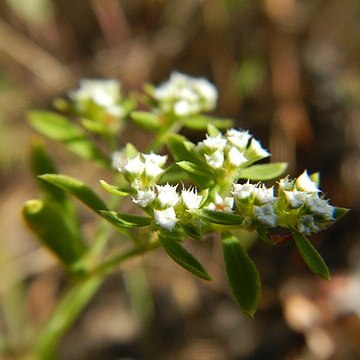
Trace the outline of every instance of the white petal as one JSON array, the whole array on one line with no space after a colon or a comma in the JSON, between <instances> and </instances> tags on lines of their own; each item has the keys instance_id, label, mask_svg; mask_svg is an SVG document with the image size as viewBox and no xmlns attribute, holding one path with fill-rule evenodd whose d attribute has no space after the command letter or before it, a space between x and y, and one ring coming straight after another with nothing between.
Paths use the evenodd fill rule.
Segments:
<instances>
[{"instance_id":1,"label":"white petal","mask_svg":"<svg viewBox=\"0 0 360 360\"><path fill-rule=\"evenodd\" d=\"M154 210L154 214L155 222L162 227L166 229L171 231L177 223L178 219L176 218L176 214L174 208L171 207L164 210Z\"/></svg>"},{"instance_id":2,"label":"white petal","mask_svg":"<svg viewBox=\"0 0 360 360\"><path fill-rule=\"evenodd\" d=\"M321 191L317 188L316 183L312 181L308 175L306 169L297 179L295 183L296 187L300 190L310 192L317 192Z\"/></svg>"}]
</instances>

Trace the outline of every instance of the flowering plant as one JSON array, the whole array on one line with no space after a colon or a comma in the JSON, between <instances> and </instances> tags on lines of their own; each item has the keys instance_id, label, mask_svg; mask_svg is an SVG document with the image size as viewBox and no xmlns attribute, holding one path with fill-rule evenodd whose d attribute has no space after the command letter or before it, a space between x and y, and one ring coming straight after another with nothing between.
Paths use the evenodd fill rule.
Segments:
<instances>
[{"instance_id":1,"label":"flowering plant","mask_svg":"<svg viewBox=\"0 0 360 360\"><path fill-rule=\"evenodd\" d=\"M212 280L203 266L184 246L184 240L191 239L201 242L208 233L220 233L226 272L231 292L240 309L252 317L258 306L261 288L259 274L241 241L240 230L257 232L259 239L273 246L284 239L293 239L302 257L313 272L326 279L330 277L328 267L307 237L325 228L344 215L348 210L332 206L319 189L319 175L305 172L295 179L285 176L270 187L263 182L281 177L287 167L285 163L257 163L271 155L248 131L233 128L232 120L210 117L202 112L214 110L217 99L217 89L205 79L197 79L178 73L173 73L168 81L158 87L147 84L144 88L144 93L125 97L121 93L121 84L114 80L82 80L79 88L68 93L67 99L56 99L55 105L59 112L33 111L29 114L29 121L33 128L50 139L60 142L77 155L97 163L115 174L113 184L100 180L103 189L114 196L115 202L111 209L91 187L76 179L58 174L54 164L43 147L37 143L32 152L32 167L42 191L42 198L27 201L23 208L23 215L27 224L45 246L50 249L78 281L61 300L58 308L39 338L37 348L38 354L46 354L75 319L108 274L128 259L161 247L176 263L202 279ZM119 235L133 244L127 251L108 252L109 227L102 222L94 239L84 239L75 209L69 198L69 194L74 196L117 230ZM124 128L127 117L143 129L153 134L153 141L142 153L131 142L118 148L119 135ZM178 133L183 127L206 131L204 140L195 144ZM134 212L121 212L121 199L129 197L134 205ZM135 110L139 101L149 110ZM62 325L54 331L54 326L61 317ZM66 311L66 304L73 304L72 311Z\"/></svg>"}]
</instances>

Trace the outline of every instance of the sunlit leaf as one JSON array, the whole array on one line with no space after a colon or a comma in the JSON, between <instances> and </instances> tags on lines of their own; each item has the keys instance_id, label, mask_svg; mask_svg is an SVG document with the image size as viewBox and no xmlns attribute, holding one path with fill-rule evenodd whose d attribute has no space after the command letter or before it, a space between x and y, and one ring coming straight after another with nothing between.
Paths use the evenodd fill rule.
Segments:
<instances>
[{"instance_id":1,"label":"sunlit leaf","mask_svg":"<svg viewBox=\"0 0 360 360\"><path fill-rule=\"evenodd\" d=\"M203 219L211 223L222 225L240 225L242 221L243 218L239 215L222 211L218 211L206 209L201 209L193 212L198 215Z\"/></svg>"},{"instance_id":2,"label":"sunlit leaf","mask_svg":"<svg viewBox=\"0 0 360 360\"><path fill-rule=\"evenodd\" d=\"M87 136L81 127L72 122L64 116L56 113L45 111L31 111L28 115L28 120L32 127L43 135L53 140L58 141L65 145L70 150L81 157L95 161L105 166L109 165L110 161L100 150Z\"/></svg>"},{"instance_id":3,"label":"sunlit leaf","mask_svg":"<svg viewBox=\"0 0 360 360\"><path fill-rule=\"evenodd\" d=\"M187 161L182 161L175 163L184 170L190 173L201 176L206 177L211 177L212 175L212 173L206 170L200 166L191 162Z\"/></svg>"},{"instance_id":4,"label":"sunlit leaf","mask_svg":"<svg viewBox=\"0 0 360 360\"><path fill-rule=\"evenodd\" d=\"M70 193L77 198L91 209L97 213L101 210L106 210L107 208L106 204L103 201L94 191L82 182L74 178L68 176L55 174L46 174L38 177Z\"/></svg>"},{"instance_id":5,"label":"sunlit leaf","mask_svg":"<svg viewBox=\"0 0 360 360\"><path fill-rule=\"evenodd\" d=\"M197 259L183 247L177 239L167 235L168 234L162 234L158 236L162 245L169 256L178 264L193 274L205 280L211 280L210 276L203 267Z\"/></svg>"},{"instance_id":6,"label":"sunlit leaf","mask_svg":"<svg viewBox=\"0 0 360 360\"><path fill-rule=\"evenodd\" d=\"M149 112L141 111L133 111L130 115L131 119L138 125L143 128L147 130L156 130L160 128L161 126L161 118L153 113Z\"/></svg>"},{"instance_id":7,"label":"sunlit leaf","mask_svg":"<svg viewBox=\"0 0 360 360\"><path fill-rule=\"evenodd\" d=\"M215 118L210 116L202 115L193 115L188 117L184 118L183 122L184 126L190 129L197 130L207 130L209 123L219 129L226 129L232 126L234 122L230 119L222 118Z\"/></svg>"},{"instance_id":8,"label":"sunlit leaf","mask_svg":"<svg viewBox=\"0 0 360 360\"><path fill-rule=\"evenodd\" d=\"M121 227L130 228L135 228L147 226L151 224L151 218L147 217L139 216L129 214L125 214L114 212L116 211L101 210L100 212L103 217L107 220L113 224Z\"/></svg>"},{"instance_id":9,"label":"sunlit leaf","mask_svg":"<svg viewBox=\"0 0 360 360\"><path fill-rule=\"evenodd\" d=\"M255 165L245 168L239 171L238 178L244 179L255 180L261 180L261 181L273 179L278 177L283 174L287 167L287 163L281 162L277 162L279 163L274 163Z\"/></svg>"},{"instance_id":10,"label":"sunlit leaf","mask_svg":"<svg viewBox=\"0 0 360 360\"><path fill-rule=\"evenodd\" d=\"M315 248L307 238L301 233L295 232L293 236L297 247L301 255L305 262L311 270L311 271L320 276L326 279L330 279L330 273L328 268L325 262L321 256Z\"/></svg>"},{"instance_id":11,"label":"sunlit leaf","mask_svg":"<svg viewBox=\"0 0 360 360\"><path fill-rule=\"evenodd\" d=\"M257 309L261 293L261 281L256 266L243 248L236 237L229 233L222 234L222 243L225 266L228 282L233 296L240 309L248 315L252 317Z\"/></svg>"},{"instance_id":12,"label":"sunlit leaf","mask_svg":"<svg viewBox=\"0 0 360 360\"><path fill-rule=\"evenodd\" d=\"M115 195L124 197L129 195L129 192L125 191L117 186L110 184L103 180L100 180L100 183L103 188L108 192Z\"/></svg>"}]
</instances>

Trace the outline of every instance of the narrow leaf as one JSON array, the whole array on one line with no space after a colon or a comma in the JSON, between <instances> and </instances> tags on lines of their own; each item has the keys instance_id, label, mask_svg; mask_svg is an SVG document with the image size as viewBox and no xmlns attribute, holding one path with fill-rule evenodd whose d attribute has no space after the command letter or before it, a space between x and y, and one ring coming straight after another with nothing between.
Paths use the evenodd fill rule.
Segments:
<instances>
[{"instance_id":1,"label":"narrow leaf","mask_svg":"<svg viewBox=\"0 0 360 360\"><path fill-rule=\"evenodd\" d=\"M222 235L223 256L224 255L225 266L228 282L233 296L240 309L248 315L252 317L256 311L259 302L261 291L261 284L259 274L255 265L241 245L236 237L229 233L227 233Z\"/></svg>"},{"instance_id":2,"label":"narrow leaf","mask_svg":"<svg viewBox=\"0 0 360 360\"><path fill-rule=\"evenodd\" d=\"M240 225L242 221L242 217L239 215L225 212L221 211L216 211L207 209L204 209L200 210L193 212L198 215L203 219L207 221L215 224L224 225Z\"/></svg>"},{"instance_id":3,"label":"narrow leaf","mask_svg":"<svg viewBox=\"0 0 360 360\"><path fill-rule=\"evenodd\" d=\"M296 232L294 235L295 242L298 249L301 255L305 262L311 270L311 271L320 276L328 280L330 279L330 273L328 268L325 262L321 256L315 248L307 238L303 234Z\"/></svg>"},{"instance_id":4,"label":"narrow leaf","mask_svg":"<svg viewBox=\"0 0 360 360\"><path fill-rule=\"evenodd\" d=\"M82 241L64 219L63 215L60 208L48 202L36 199L27 201L24 205L22 211L23 218L29 227L37 236L43 245L57 256L61 261L67 265L70 265L77 261L84 254L86 247Z\"/></svg>"},{"instance_id":5,"label":"narrow leaf","mask_svg":"<svg viewBox=\"0 0 360 360\"><path fill-rule=\"evenodd\" d=\"M129 195L129 192L127 192L114 185L110 184L103 180L100 180L100 183L103 188L108 192L115 195L124 197Z\"/></svg>"},{"instance_id":6,"label":"narrow leaf","mask_svg":"<svg viewBox=\"0 0 360 360\"><path fill-rule=\"evenodd\" d=\"M74 178L67 176L63 175L51 174L40 175L39 177L44 180L70 193L77 198L91 209L97 213L101 210L107 209L106 205L100 197L90 188L86 185L80 181Z\"/></svg>"},{"instance_id":7,"label":"narrow leaf","mask_svg":"<svg viewBox=\"0 0 360 360\"><path fill-rule=\"evenodd\" d=\"M103 217L114 225L127 228L135 228L147 226L151 224L151 218L147 217L138 216L129 214L125 214L114 212L116 211L101 210L100 212Z\"/></svg>"},{"instance_id":8,"label":"narrow leaf","mask_svg":"<svg viewBox=\"0 0 360 360\"><path fill-rule=\"evenodd\" d=\"M194 174L205 177L212 177L212 173L193 163L188 161L179 161L181 162L177 162L176 164L183 169L193 174Z\"/></svg>"},{"instance_id":9,"label":"narrow leaf","mask_svg":"<svg viewBox=\"0 0 360 360\"><path fill-rule=\"evenodd\" d=\"M178 264L193 274L205 280L211 280L210 276L203 267L198 260L181 245L175 238L169 237L165 234L161 235L163 236L158 235L162 245L169 256Z\"/></svg>"},{"instance_id":10,"label":"narrow leaf","mask_svg":"<svg viewBox=\"0 0 360 360\"><path fill-rule=\"evenodd\" d=\"M210 124L220 129L226 129L232 126L233 125L233 121L229 119L221 118L215 118L210 116L200 115L192 115L194 116L186 117L183 121L184 126L190 129L197 130L207 130L209 124Z\"/></svg>"},{"instance_id":11,"label":"narrow leaf","mask_svg":"<svg viewBox=\"0 0 360 360\"><path fill-rule=\"evenodd\" d=\"M147 130L156 130L160 128L161 126L161 118L158 116L150 112L138 111L133 111L130 115L131 119L138 125L143 128Z\"/></svg>"},{"instance_id":12,"label":"narrow leaf","mask_svg":"<svg viewBox=\"0 0 360 360\"><path fill-rule=\"evenodd\" d=\"M189 180L190 178L189 173L182 169L178 166L175 164L171 164L165 171L161 176L159 183L160 184L172 183L173 184L184 182Z\"/></svg>"},{"instance_id":13,"label":"narrow leaf","mask_svg":"<svg viewBox=\"0 0 360 360\"><path fill-rule=\"evenodd\" d=\"M244 179L255 180L261 180L261 181L273 179L278 177L283 174L283 173L287 167L287 163L279 162L278 163L274 163L255 165L246 168L241 170L238 175L238 178Z\"/></svg>"},{"instance_id":14,"label":"narrow leaf","mask_svg":"<svg viewBox=\"0 0 360 360\"><path fill-rule=\"evenodd\" d=\"M28 120L32 127L43 135L53 140L58 141L65 145L69 150L84 158L96 161L102 165L107 166L109 165L110 161L87 136L81 127L72 122L64 116L56 113L45 111L31 111L28 115Z\"/></svg>"},{"instance_id":15,"label":"narrow leaf","mask_svg":"<svg viewBox=\"0 0 360 360\"><path fill-rule=\"evenodd\" d=\"M346 215L349 211L349 209L345 208L335 207L333 214L334 219L338 220L339 219Z\"/></svg>"},{"instance_id":16,"label":"narrow leaf","mask_svg":"<svg viewBox=\"0 0 360 360\"><path fill-rule=\"evenodd\" d=\"M177 134L173 134L168 137L168 139L167 146L172 156L175 161L189 161L193 163L199 163L199 160L192 151L192 147L196 146L189 141L183 136Z\"/></svg>"}]
</instances>

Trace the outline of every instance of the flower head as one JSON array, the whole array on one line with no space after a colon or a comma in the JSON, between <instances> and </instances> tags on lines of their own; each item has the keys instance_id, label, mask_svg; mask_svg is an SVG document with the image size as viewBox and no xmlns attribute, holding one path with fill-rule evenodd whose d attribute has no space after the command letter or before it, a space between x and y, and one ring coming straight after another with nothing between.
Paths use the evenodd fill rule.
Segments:
<instances>
[{"instance_id":1,"label":"flower head","mask_svg":"<svg viewBox=\"0 0 360 360\"><path fill-rule=\"evenodd\" d=\"M312 181L308 175L306 169L297 179L295 182L296 188L299 190L309 192L311 193L312 192L316 193L320 191L314 181Z\"/></svg>"},{"instance_id":2,"label":"flower head","mask_svg":"<svg viewBox=\"0 0 360 360\"><path fill-rule=\"evenodd\" d=\"M277 220L278 218L274 211L272 204L268 204L270 203L264 205L258 206L255 205L253 208L254 217L259 221L264 224L269 226L274 227L277 225Z\"/></svg>"},{"instance_id":3,"label":"flower head","mask_svg":"<svg viewBox=\"0 0 360 360\"><path fill-rule=\"evenodd\" d=\"M216 150L216 151L209 155L205 154L205 158L208 165L214 169L218 169L222 168L223 165L225 160L223 151L219 150Z\"/></svg>"},{"instance_id":4,"label":"flower head","mask_svg":"<svg viewBox=\"0 0 360 360\"><path fill-rule=\"evenodd\" d=\"M248 182L244 184L233 184L233 189L232 193L237 200L242 200L250 198L256 191L256 185L251 184L248 180Z\"/></svg>"},{"instance_id":5,"label":"flower head","mask_svg":"<svg viewBox=\"0 0 360 360\"><path fill-rule=\"evenodd\" d=\"M153 189L149 189L145 190L138 190L137 193L136 198L133 199L133 202L137 204L142 207L145 207L156 198L156 195Z\"/></svg>"},{"instance_id":6,"label":"flower head","mask_svg":"<svg viewBox=\"0 0 360 360\"><path fill-rule=\"evenodd\" d=\"M197 209L198 209L202 200L202 196L197 194L197 190L194 188L192 189L183 189L181 193L181 198L186 208L190 210Z\"/></svg>"},{"instance_id":7,"label":"flower head","mask_svg":"<svg viewBox=\"0 0 360 360\"><path fill-rule=\"evenodd\" d=\"M232 207L233 209L234 202L234 198L232 197L223 197L216 193L214 197L214 201L208 204L207 209L211 210L229 212L233 212Z\"/></svg>"},{"instance_id":8,"label":"flower head","mask_svg":"<svg viewBox=\"0 0 360 360\"><path fill-rule=\"evenodd\" d=\"M239 151L237 147L233 146L229 151L228 153L228 157L229 161L232 166L239 167L244 164L247 160L247 159L242 152Z\"/></svg>"},{"instance_id":9,"label":"flower head","mask_svg":"<svg viewBox=\"0 0 360 360\"><path fill-rule=\"evenodd\" d=\"M241 131L234 129L228 129L226 133L226 137L232 145L237 147L238 149L242 151L246 149L248 143L251 137L251 135L247 132L249 131Z\"/></svg>"},{"instance_id":10,"label":"flower head","mask_svg":"<svg viewBox=\"0 0 360 360\"><path fill-rule=\"evenodd\" d=\"M154 216L155 222L163 228L164 228L170 231L173 230L173 229L178 221L175 211L173 207L170 207L163 210L154 210Z\"/></svg>"},{"instance_id":11,"label":"flower head","mask_svg":"<svg viewBox=\"0 0 360 360\"><path fill-rule=\"evenodd\" d=\"M176 205L177 204L179 200L179 196L176 191L177 187L178 186L174 186L167 184L165 185L156 185L157 194L157 198L160 206L163 208L171 207Z\"/></svg>"}]
</instances>

